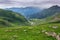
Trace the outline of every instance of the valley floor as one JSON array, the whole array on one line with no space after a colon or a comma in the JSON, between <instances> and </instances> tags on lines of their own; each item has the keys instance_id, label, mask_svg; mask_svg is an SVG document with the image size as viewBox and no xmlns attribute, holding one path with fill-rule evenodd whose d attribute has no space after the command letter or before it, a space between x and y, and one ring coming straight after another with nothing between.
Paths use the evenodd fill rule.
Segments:
<instances>
[{"instance_id":1,"label":"valley floor","mask_svg":"<svg viewBox=\"0 0 60 40\"><path fill-rule=\"evenodd\" d=\"M53 33L53 32L57 35L60 35L60 23L55 23L57 24L43 24L35 26L27 26L15 27L8 27L0 28L0 40L59 40L55 37L52 37L54 36L55 36ZM53 34L54 35L53 36L51 35Z\"/></svg>"}]
</instances>

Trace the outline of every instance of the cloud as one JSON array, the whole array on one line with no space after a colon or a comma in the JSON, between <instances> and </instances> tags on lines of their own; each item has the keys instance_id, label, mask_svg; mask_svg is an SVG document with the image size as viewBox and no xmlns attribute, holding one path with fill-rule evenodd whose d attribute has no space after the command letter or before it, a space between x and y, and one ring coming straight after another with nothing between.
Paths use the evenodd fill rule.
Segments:
<instances>
[{"instance_id":1,"label":"cloud","mask_svg":"<svg viewBox=\"0 0 60 40\"><path fill-rule=\"evenodd\" d=\"M60 5L60 0L0 0L0 8L4 8L11 7L22 7L31 6L43 8L48 8L54 5Z\"/></svg>"},{"instance_id":2,"label":"cloud","mask_svg":"<svg viewBox=\"0 0 60 40\"><path fill-rule=\"evenodd\" d=\"M22 2L31 2L35 0L9 0L11 1Z\"/></svg>"}]
</instances>

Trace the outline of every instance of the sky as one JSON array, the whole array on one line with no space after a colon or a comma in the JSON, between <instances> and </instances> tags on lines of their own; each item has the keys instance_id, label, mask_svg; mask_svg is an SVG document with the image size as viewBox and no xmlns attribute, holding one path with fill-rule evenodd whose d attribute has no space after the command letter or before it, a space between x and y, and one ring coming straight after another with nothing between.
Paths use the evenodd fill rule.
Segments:
<instances>
[{"instance_id":1,"label":"sky","mask_svg":"<svg viewBox=\"0 0 60 40\"><path fill-rule=\"evenodd\" d=\"M0 8L5 8L18 7L30 7L28 6L35 7L44 8L48 8L54 5L59 5L60 7L60 0L0 0Z\"/></svg>"}]
</instances>

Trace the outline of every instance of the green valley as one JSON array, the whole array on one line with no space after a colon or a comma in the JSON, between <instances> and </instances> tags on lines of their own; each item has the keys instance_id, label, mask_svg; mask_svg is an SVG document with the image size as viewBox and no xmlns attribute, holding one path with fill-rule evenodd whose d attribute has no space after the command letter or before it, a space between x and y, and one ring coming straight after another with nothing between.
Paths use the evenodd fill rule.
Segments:
<instances>
[{"instance_id":1,"label":"green valley","mask_svg":"<svg viewBox=\"0 0 60 40\"><path fill-rule=\"evenodd\" d=\"M45 9L41 13L44 13L42 15L38 15L38 13L36 14L37 16L34 15L35 17L32 17L33 18L28 19L24 17L23 15L21 15L20 13L14 12L10 10L4 10L4 9L0 9L0 40L60 40L60 7L57 6L54 6L47 9L46 10ZM39 13L40 14L40 13ZM36 18L35 18L36 17Z\"/></svg>"}]
</instances>

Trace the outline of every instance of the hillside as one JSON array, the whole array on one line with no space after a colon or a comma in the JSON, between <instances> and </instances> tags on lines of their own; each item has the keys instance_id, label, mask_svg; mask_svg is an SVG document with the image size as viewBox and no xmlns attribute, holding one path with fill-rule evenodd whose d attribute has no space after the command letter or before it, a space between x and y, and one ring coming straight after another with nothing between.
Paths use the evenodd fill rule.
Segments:
<instances>
[{"instance_id":1,"label":"hillside","mask_svg":"<svg viewBox=\"0 0 60 40\"><path fill-rule=\"evenodd\" d=\"M51 16L46 18L46 21L53 23L60 23L60 13L55 13L55 14Z\"/></svg>"},{"instance_id":2,"label":"hillside","mask_svg":"<svg viewBox=\"0 0 60 40\"><path fill-rule=\"evenodd\" d=\"M0 26L9 26L22 25L27 25L28 22L27 21L24 17L24 16L21 15L15 12L7 10L0 9Z\"/></svg>"}]
</instances>

